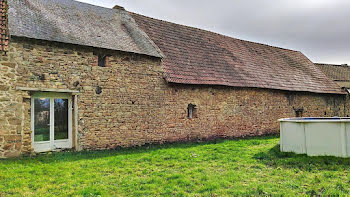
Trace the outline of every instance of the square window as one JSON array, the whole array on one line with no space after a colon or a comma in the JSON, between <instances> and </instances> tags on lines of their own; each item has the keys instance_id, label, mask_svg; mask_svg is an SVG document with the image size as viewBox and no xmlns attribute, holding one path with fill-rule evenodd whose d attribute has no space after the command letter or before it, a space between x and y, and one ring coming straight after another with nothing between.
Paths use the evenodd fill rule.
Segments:
<instances>
[{"instance_id":1,"label":"square window","mask_svg":"<svg viewBox=\"0 0 350 197\"><path fill-rule=\"evenodd\" d=\"M197 117L196 116L196 105L192 104L189 104L187 110L187 118L190 119Z\"/></svg>"},{"instance_id":2,"label":"square window","mask_svg":"<svg viewBox=\"0 0 350 197\"><path fill-rule=\"evenodd\" d=\"M98 55L98 66L101 67L106 67L106 55Z\"/></svg>"},{"instance_id":3,"label":"square window","mask_svg":"<svg viewBox=\"0 0 350 197\"><path fill-rule=\"evenodd\" d=\"M298 109L294 109L295 113L295 117L303 117L303 115L304 109L302 108Z\"/></svg>"}]
</instances>

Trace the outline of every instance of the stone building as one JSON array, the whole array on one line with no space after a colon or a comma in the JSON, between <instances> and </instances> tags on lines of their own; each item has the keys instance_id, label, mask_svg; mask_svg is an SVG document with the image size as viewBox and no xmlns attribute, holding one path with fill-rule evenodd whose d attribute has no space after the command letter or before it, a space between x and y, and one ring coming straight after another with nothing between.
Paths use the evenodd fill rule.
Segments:
<instances>
[{"instance_id":1,"label":"stone building","mask_svg":"<svg viewBox=\"0 0 350 197\"><path fill-rule=\"evenodd\" d=\"M341 87L343 88L350 89L350 66L346 64L339 65L331 64L326 64L316 63L316 66L325 74L331 79L335 82Z\"/></svg>"},{"instance_id":2,"label":"stone building","mask_svg":"<svg viewBox=\"0 0 350 197\"><path fill-rule=\"evenodd\" d=\"M67 148L82 150L112 149L118 147L140 146L145 144L241 137L275 134L279 132L279 125L276 119L297 116L347 116L346 92L331 80L300 52L232 38L211 32L167 22L129 12L118 6L113 9L104 8L70 0L1 0L0 8L1 22L0 93L0 158L13 157L39 152Z\"/></svg>"}]
</instances>

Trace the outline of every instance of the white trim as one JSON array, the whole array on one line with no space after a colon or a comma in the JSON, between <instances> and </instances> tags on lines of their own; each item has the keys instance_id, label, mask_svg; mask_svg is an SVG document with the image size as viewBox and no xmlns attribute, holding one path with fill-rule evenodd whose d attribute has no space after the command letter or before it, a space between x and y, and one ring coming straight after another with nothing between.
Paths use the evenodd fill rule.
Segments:
<instances>
[{"instance_id":1,"label":"white trim","mask_svg":"<svg viewBox=\"0 0 350 197\"><path fill-rule=\"evenodd\" d=\"M58 140L53 140L56 142L68 142L70 140L66 139L62 139Z\"/></svg>"},{"instance_id":2,"label":"white trim","mask_svg":"<svg viewBox=\"0 0 350 197\"><path fill-rule=\"evenodd\" d=\"M78 140L78 95L74 95L74 119L75 123L74 121L75 131L75 150L77 151L81 150L79 149Z\"/></svg>"},{"instance_id":3,"label":"white trim","mask_svg":"<svg viewBox=\"0 0 350 197\"><path fill-rule=\"evenodd\" d=\"M46 144L50 142L51 141L41 141L37 142L34 143L38 144Z\"/></svg>"},{"instance_id":4,"label":"white trim","mask_svg":"<svg viewBox=\"0 0 350 197\"><path fill-rule=\"evenodd\" d=\"M49 93L39 93L31 97L31 127L32 133L31 132L32 146L33 147L35 152L42 152L51 151L57 149L68 148L66 149L72 148L72 97L71 95L67 95L60 93L54 94L56 93L53 92ZM38 99L39 98L50 99L50 141L42 142L35 142L34 129L35 125L34 122L35 108L34 103L34 99ZM67 99L68 101L68 139L59 140L55 140L54 137L54 103L55 99Z\"/></svg>"},{"instance_id":5,"label":"white trim","mask_svg":"<svg viewBox=\"0 0 350 197\"><path fill-rule=\"evenodd\" d=\"M34 141L35 143L34 136L34 97L32 97L31 100L31 134L32 148L34 148Z\"/></svg>"},{"instance_id":6,"label":"white trim","mask_svg":"<svg viewBox=\"0 0 350 197\"><path fill-rule=\"evenodd\" d=\"M72 148L72 139L73 141L72 134L72 99L70 99L72 98L68 99L68 139L69 147Z\"/></svg>"},{"instance_id":7,"label":"white trim","mask_svg":"<svg viewBox=\"0 0 350 197\"><path fill-rule=\"evenodd\" d=\"M280 119L277 121L282 122L296 122L300 123L317 122L350 122L350 118L348 117L338 118L326 118L322 117L320 118L316 118L312 117L314 118L290 118Z\"/></svg>"}]
</instances>

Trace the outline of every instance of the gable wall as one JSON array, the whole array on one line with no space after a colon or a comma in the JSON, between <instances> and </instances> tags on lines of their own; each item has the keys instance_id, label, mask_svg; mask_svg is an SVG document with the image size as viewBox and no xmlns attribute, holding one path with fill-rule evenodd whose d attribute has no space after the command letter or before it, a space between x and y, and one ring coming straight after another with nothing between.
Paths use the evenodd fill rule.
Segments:
<instances>
[{"instance_id":1,"label":"gable wall","mask_svg":"<svg viewBox=\"0 0 350 197\"><path fill-rule=\"evenodd\" d=\"M1 56L0 69L0 125L0 157L9 157L32 153L30 134L30 96L28 92L16 90L16 87L78 89L82 92L78 96L79 115L78 138L79 149L105 149L143 145L149 143L161 143L192 140L254 136L279 133L279 126L277 119L295 116L294 108L304 108L304 116L346 116L345 96L307 93L293 93L284 91L247 88L213 87L167 84L164 79L160 59L120 52L106 51L85 47L41 41L13 38L7 56ZM96 66L97 60L93 52L101 52L110 54L108 67L103 68ZM197 105L197 117L187 120L187 106L191 103ZM102 92L99 96L95 91L97 86L102 87Z\"/></svg>"}]
</instances>

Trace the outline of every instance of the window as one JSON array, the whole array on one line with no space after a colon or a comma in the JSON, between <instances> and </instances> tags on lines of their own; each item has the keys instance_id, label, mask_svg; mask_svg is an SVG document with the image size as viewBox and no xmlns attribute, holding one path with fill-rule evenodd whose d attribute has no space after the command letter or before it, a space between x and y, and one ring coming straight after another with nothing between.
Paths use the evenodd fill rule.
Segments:
<instances>
[{"instance_id":1,"label":"window","mask_svg":"<svg viewBox=\"0 0 350 197\"><path fill-rule=\"evenodd\" d=\"M189 104L187 110L187 118L190 119L197 117L196 116L196 105L192 104Z\"/></svg>"},{"instance_id":2,"label":"window","mask_svg":"<svg viewBox=\"0 0 350 197\"><path fill-rule=\"evenodd\" d=\"M101 94L102 93L102 89L99 85L97 88L96 86L96 94Z\"/></svg>"},{"instance_id":3,"label":"window","mask_svg":"<svg viewBox=\"0 0 350 197\"><path fill-rule=\"evenodd\" d=\"M303 115L304 109L302 108L298 109L294 109L295 113L295 117L303 117Z\"/></svg>"},{"instance_id":4,"label":"window","mask_svg":"<svg viewBox=\"0 0 350 197\"><path fill-rule=\"evenodd\" d=\"M106 67L106 55L98 55L98 66L101 67Z\"/></svg>"}]
</instances>

